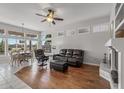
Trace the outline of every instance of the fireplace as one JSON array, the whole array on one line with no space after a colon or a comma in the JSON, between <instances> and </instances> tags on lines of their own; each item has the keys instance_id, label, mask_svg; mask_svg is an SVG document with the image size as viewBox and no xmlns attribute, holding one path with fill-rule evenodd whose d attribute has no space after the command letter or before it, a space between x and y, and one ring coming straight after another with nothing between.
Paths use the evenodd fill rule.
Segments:
<instances>
[{"instance_id":1,"label":"fireplace","mask_svg":"<svg viewBox=\"0 0 124 93\"><path fill-rule=\"evenodd\" d=\"M111 82L114 84L118 84L118 54L117 50L112 47L109 47L108 57L109 55L108 59L109 57L108 61L109 59L109 63L111 70L110 74L111 78Z\"/></svg>"},{"instance_id":2,"label":"fireplace","mask_svg":"<svg viewBox=\"0 0 124 93\"><path fill-rule=\"evenodd\" d=\"M117 50L112 47L109 47L108 57L109 63L108 62L109 66L110 64L111 70L118 70L118 52L116 51Z\"/></svg>"},{"instance_id":3,"label":"fireplace","mask_svg":"<svg viewBox=\"0 0 124 93\"><path fill-rule=\"evenodd\" d=\"M121 88L122 89L123 88L124 90L124 39L122 38L113 39L115 38L111 39L107 42L106 43L105 45L110 51L107 52L109 53L111 57L110 58L110 68L111 66L110 73L110 80L111 78L110 82L111 88L115 88L113 89L117 88ZM116 78L116 80L113 79Z\"/></svg>"},{"instance_id":4,"label":"fireplace","mask_svg":"<svg viewBox=\"0 0 124 93\"><path fill-rule=\"evenodd\" d=\"M115 51L115 69L118 70L118 53L119 52Z\"/></svg>"}]
</instances>

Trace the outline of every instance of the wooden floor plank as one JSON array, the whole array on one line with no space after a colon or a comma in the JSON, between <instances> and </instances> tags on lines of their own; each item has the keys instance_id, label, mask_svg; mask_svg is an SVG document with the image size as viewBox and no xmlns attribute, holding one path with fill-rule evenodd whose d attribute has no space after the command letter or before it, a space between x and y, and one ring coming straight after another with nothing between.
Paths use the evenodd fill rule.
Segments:
<instances>
[{"instance_id":1,"label":"wooden floor plank","mask_svg":"<svg viewBox=\"0 0 124 93\"><path fill-rule=\"evenodd\" d=\"M71 67L69 66L68 72L64 73L58 71L47 69L39 70L41 69L37 66L31 66L25 67L16 73L16 77L17 76L32 88L35 89L40 89L38 88L43 89L106 89L110 88L109 82L105 80L99 76L99 67L97 66L86 65L84 64L81 68Z\"/></svg>"}]
</instances>

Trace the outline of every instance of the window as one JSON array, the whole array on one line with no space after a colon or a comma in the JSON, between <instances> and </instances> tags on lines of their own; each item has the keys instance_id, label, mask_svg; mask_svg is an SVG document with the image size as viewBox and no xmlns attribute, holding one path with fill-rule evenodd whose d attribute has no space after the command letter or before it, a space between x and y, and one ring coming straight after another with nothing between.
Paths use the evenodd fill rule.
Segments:
<instances>
[{"instance_id":1,"label":"window","mask_svg":"<svg viewBox=\"0 0 124 93\"><path fill-rule=\"evenodd\" d=\"M31 40L26 40L26 48L27 50L31 50Z\"/></svg>"},{"instance_id":2,"label":"window","mask_svg":"<svg viewBox=\"0 0 124 93\"><path fill-rule=\"evenodd\" d=\"M8 40L8 50L10 51L16 49L16 39L10 38Z\"/></svg>"},{"instance_id":3,"label":"window","mask_svg":"<svg viewBox=\"0 0 124 93\"><path fill-rule=\"evenodd\" d=\"M36 50L37 48L38 41L34 40L26 40L26 46L27 44L26 49L29 50Z\"/></svg>"},{"instance_id":4,"label":"window","mask_svg":"<svg viewBox=\"0 0 124 93\"><path fill-rule=\"evenodd\" d=\"M4 33L4 29L0 29L0 35L3 35Z\"/></svg>"},{"instance_id":5,"label":"window","mask_svg":"<svg viewBox=\"0 0 124 93\"><path fill-rule=\"evenodd\" d=\"M0 55L3 55L5 52L5 43L3 39L4 38L0 38Z\"/></svg>"},{"instance_id":6,"label":"window","mask_svg":"<svg viewBox=\"0 0 124 93\"><path fill-rule=\"evenodd\" d=\"M38 41L36 41L32 40L32 46L33 50L36 50L37 48Z\"/></svg>"},{"instance_id":7,"label":"window","mask_svg":"<svg viewBox=\"0 0 124 93\"><path fill-rule=\"evenodd\" d=\"M16 42L17 42L16 45L17 47L16 48L23 50L24 50L24 40L22 39L17 39Z\"/></svg>"},{"instance_id":8,"label":"window","mask_svg":"<svg viewBox=\"0 0 124 93\"><path fill-rule=\"evenodd\" d=\"M24 33L23 32L9 31L8 30L8 35L6 35L6 31L5 33L4 29L0 29L0 55L8 54L4 52L7 50L5 50L6 48L5 47L7 46L8 51L18 50L22 49L21 50L27 49L28 50L33 50L37 49L38 45L37 47L38 43L38 36L39 35L35 34L30 33L32 34L26 34L25 38L24 35ZM7 41L9 42L4 42ZM26 46L25 45L26 42ZM26 38L26 41L25 40Z\"/></svg>"},{"instance_id":9,"label":"window","mask_svg":"<svg viewBox=\"0 0 124 93\"><path fill-rule=\"evenodd\" d=\"M93 26L93 32L99 32L108 31L109 30L109 26L108 23L102 23L104 24L100 24Z\"/></svg>"},{"instance_id":10,"label":"window","mask_svg":"<svg viewBox=\"0 0 124 93\"><path fill-rule=\"evenodd\" d=\"M78 31L79 34L83 33L87 33L90 32L89 28L88 27L86 28L79 28Z\"/></svg>"},{"instance_id":11,"label":"window","mask_svg":"<svg viewBox=\"0 0 124 93\"><path fill-rule=\"evenodd\" d=\"M26 35L28 38L37 39L37 35L31 34L26 34Z\"/></svg>"},{"instance_id":12,"label":"window","mask_svg":"<svg viewBox=\"0 0 124 93\"><path fill-rule=\"evenodd\" d=\"M51 34L47 34L45 38L48 39L46 38L51 38L53 36Z\"/></svg>"},{"instance_id":13,"label":"window","mask_svg":"<svg viewBox=\"0 0 124 93\"><path fill-rule=\"evenodd\" d=\"M47 40L44 45L43 48L44 49L46 53L51 53L51 45L52 41L51 40Z\"/></svg>"},{"instance_id":14,"label":"window","mask_svg":"<svg viewBox=\"0 0 124 93\"><path fill-rule=\"evenodd\" d=\"M13 50L18 49L24 50L24 40L23 39L19 39L9 38L8 41L8 49L9 51Z\"/></svg>"},{"instance_id":15,"label":"window","mask_svg":"<svg viewBox=\"0 0 124 93\"><path fill-rule=\"evenodd\" d=\"M24 33L20 32L10 31L8 31L8 34L11 36L24 37Z\"/></svg>"}]
</instances>

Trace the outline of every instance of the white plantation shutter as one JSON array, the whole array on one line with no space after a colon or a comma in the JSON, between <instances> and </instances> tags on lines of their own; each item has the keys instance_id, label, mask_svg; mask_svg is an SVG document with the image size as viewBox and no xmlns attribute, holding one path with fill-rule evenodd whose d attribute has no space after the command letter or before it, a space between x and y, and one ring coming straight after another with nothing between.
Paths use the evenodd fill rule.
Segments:
<instances>
[{"instance_id":1,"label":"white plantation shutter","mask_svg":"<svg viewBox=\"0 0 124 93\"><path fill-rule=\"evenodd\" d=\"M93 32L99 32L108 31L109 29L109 24L108 23L104 23L102 24L98 24L93 26Z\"/></svg>"}]
</instances>

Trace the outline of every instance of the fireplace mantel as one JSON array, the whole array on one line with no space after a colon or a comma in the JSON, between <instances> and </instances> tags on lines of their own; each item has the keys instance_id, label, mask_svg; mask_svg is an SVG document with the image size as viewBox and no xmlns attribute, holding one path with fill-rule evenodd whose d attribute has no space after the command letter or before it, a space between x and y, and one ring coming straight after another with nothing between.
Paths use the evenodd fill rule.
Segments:
<instances>
[{"instance_id":1,"label":"fireplace mantel","mask_svg":"<svg viewBox=\"0 0 124 93\"><path fill-rule=\"evenodd\" d=\"M124 38L115 38L117 39L112 39L108 40L108 42L104 45L107 47L115 49L119 52L120 52L124 51Z\"/></svg>"}]
</instances>

